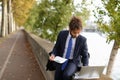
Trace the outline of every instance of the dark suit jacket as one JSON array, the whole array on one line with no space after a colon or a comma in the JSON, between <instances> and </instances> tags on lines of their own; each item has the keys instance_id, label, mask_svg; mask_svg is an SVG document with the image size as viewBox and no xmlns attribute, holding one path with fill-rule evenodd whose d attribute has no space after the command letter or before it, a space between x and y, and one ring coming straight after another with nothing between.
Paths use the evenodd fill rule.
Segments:
<instances>
[{"instance_id":1,"label":"dark suit jacket","mask_svg":"<svg viewBox=\"0 0 120 80\"><path fill-rule=\"evenodd\" d=\"M75 47L73 57L73 62L79 67L81 64L82 61L83 66L87 66L89 62L89 57L88 53L89 55L86 41L86 38L81 35L79 35L76 39ZM57 40L52 52L55 56L61 56L62 58L64 51L66 42L68 34L69 34L69 31L67 30L63 30L65 31L61 31L58 36Z\"/></svg>"}]
</instances>

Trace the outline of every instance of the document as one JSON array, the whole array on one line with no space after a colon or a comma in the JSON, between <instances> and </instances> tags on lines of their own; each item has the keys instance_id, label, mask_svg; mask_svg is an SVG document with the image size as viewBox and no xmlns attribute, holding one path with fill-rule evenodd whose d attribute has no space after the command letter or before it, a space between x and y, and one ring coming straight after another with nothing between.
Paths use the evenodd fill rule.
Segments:
<instances>
[{"instance_id":1,"label":"document","mask_svg":"<svg viewBox=\"0 0 120 80\"><path fill-rule=\"evenodd\" d=\"M56 56L54 60L55 62L59 63L63 63L68 59L63 58L59 56Z\"/></svg>"}]
</instances>

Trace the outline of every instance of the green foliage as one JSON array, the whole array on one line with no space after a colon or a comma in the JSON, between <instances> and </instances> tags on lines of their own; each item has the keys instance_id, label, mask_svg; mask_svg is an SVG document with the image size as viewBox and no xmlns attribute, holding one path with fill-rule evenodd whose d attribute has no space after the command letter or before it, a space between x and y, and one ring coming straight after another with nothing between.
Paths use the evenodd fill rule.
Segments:
<instances>
[{"instance_id":1,"label":"green foliage","mask_svg":"<svg viewBox=\"0 0 120 80\"><path fill-rule=\"evenodd\" d=\"M100 26L100 29L104 31L103 32L107 34L108 38L107 42L108 41L109 42L113 40L115 40L120 46L120 21L119 23L120 19L120 1L118 0L102 0L102 4L103 2L104 10L103 8L99 8L97 9L99 14L97 17L98 18L98 22ZM109 21L106 22L104 21L106 15Z\"/></svg>"},{"instance_id":2,"label":"green foliage","mask_svg":"<svg viewBox=\"0 0 120 80\"><path fill-rule=\"evenodd\" d=\"M39 4L36 4L32 10L31 9L31 14L28 19L25 25L28 30L28 28L30 29L36 34L37 34L41 37L49 40L53 42L55 41L58 34L60 30L66 29L68 27L69 21L71 18L73 14L71 13L75 12L75 15L83 16L85 14L81 12L84 12L83 11L87 13L87 12L86 8L84 11L84 9L80 12L76 10L75 11L75 6L73 5L73 1L71 0L66 0L68 1L64 0L41 0ZM85 17L85 15L83 19L87 19Z\"/></svg>"},{"instance_id":3,"label":"green foliage","mask_svg":"<svg viewBox=\"0 0 120 80\"><path fill-rule=\"evenodd\" d=\"M31 26L33 31L35 33L36 33L43 38L47 39L51 41L55 41L56 39L56 35L57 37L58 32L64 28L66 28L71 17L73 9L72 11L73 4L72 6L71 1L71 0L66 1L62 0L55 0L51 1L47 0L41 0L41 2L39 3L40 4L35 6L36 10L35 12L34 7L32 11L33 11L29 18L29 19L26 24L28 24L30 25L26 25L29 26ZM29 24L30 22L30 19L34 20L36 22L32 22L33 25L32 26ZM34 19L33 17L34 15Z\"/></svg>"},{"instance_id":4,"label":"green foliage","mask_svg":"<svg viewBox=\"0 0 120 80\"><path fill-rule=\"evenodd\" d=\"M36 2L33 6L33 7L30 11L29 18L28 16L27 20L24 25L26 29L30 31L34 30L34 27L33 26L38 16L38 7Z\"/></svg>"},{"instance_id":5,"label":"green foliage","mask_svg":"<svg viewBox=\"0 0 120 80\"><path fill-rule=\"evenodd\" d=\"M33 5L35 0L12 0L12 9L14 18L17 24L20 26L24 24L29 15L29 12L32 7L32 5Z\"/></svg>"}]
</instances>

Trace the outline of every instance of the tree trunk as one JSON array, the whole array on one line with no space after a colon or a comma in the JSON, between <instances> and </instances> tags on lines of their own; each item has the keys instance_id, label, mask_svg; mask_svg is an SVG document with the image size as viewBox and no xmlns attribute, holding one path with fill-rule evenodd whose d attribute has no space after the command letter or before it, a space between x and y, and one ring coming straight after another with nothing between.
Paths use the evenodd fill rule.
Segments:
<instances>
[{"instance_id":1,"label":"tree trunk","mask_svg":"<svg viewBox=\"0 0 120 80\"><path fill-rule=\"evenodd\" d=\"M6 32L8 27L7 24L7 0L2 0L2 19L1 30L1 34L2 32L1 36L4 37L6 36L7 32Z\"/></svg>"},{"instance_id":2,"label":"tree trunk","mask_svg":"<svg viewBox=\"0 0 120 80\"><path fill-rule=\"evenodd\" d=\"M1 29L2 20L0 20L0 38L2 35L2 27ZM2 6L0 3L0 8ZM1 17L0 19L2 19ZM0 15L1 15L1 14L0 13Z\"/></svg>"},{"instance_id":3,"label":"tree trunk","mask_svg":"<svg viewBox=\"0 0 120 80\"><path fill-rule=\"evenodd\" d=\"M119 47L116 41L115 41L112 49L109 61L106 74L108 76L112 75L111 74L114 63L117 52L118 54L118 49Z\"/></svg>"},{"instance_id":4,"label":"tree trunk","mask_svg":"<svg viewBox=\"0 0 120 80\"><path fill-rule=\"evenodd\" d=\"M13 33L15 30L15 25L16 27L15 22L13 19L12 31Z\"/></svg>"},{"instance_id":5,"label":"tree trunk","mask_svg":"<svg viewBox=\"0 0 120 80\"><path fill-rule=\"evenodd\" d=\"M2 23L2 19L0 22L0 38L2 35L2 29L1 25ZM0 17L0 19L1 19L1 18Z\"/></svg>"},{"instance_id":6,"label":"tree trunk","mask_svg":"<svg viewBox=\"0 0 120 80\"><path fill-rule=\"evenodd\" d=\"M10 34L12 31L12 22L13 24L12 19L12 12L11 7L12 9L11 4L11 0L8 0L8 33Z\"/></svg>"},{"instance_id":7,"label":"tree trunk","mask_svg":"<svg viewBox=\"0 0 120 80\"><path fill-rule=\"evenodd\" d=\"M13 32L14 21L13 14L12 12L11 14L11 32Z\"/></svg>"}]
</instances>

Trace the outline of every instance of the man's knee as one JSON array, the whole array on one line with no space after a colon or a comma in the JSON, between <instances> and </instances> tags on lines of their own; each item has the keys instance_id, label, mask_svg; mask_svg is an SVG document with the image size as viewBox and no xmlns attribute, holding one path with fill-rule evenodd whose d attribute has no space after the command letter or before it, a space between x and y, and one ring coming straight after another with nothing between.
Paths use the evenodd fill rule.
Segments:
<instances>
[{"instance_id":1,"label":"man's knee","mask_svg":"<svg viewBox=\"0 0 120 80\"><path fill-rule=\"evenodd\" d=\"M72 78L72 74L68 73L63 73L63 76L64 80L71 80Z\"/></svg>"}]
</instances>

